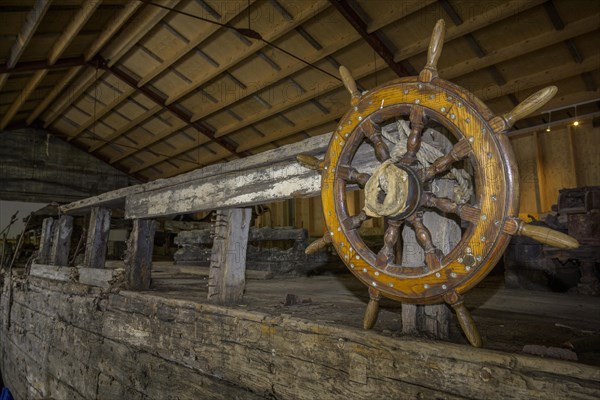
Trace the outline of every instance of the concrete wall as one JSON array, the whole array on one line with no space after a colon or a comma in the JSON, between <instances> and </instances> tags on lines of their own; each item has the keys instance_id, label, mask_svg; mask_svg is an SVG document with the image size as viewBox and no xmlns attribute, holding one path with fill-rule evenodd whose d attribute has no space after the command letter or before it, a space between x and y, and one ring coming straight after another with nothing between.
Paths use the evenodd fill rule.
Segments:
<instances>
[{"instance_id":1,"label":"concrete wall","mask_svg":"<svg viewBox=\"0 0 600 400\"><path fill-rule=\"evenodd\" d=\"M8 200L47 203L48 202L69 202L134 184L139 182L100 160L60 139L42 130L28 129L0 132L0 200Z\"/></svg>"}]
</instances>

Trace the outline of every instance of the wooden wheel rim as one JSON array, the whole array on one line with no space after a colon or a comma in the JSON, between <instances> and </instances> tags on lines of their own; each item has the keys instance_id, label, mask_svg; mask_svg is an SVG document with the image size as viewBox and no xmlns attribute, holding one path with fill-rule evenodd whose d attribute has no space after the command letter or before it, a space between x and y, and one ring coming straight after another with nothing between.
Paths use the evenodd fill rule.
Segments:
<instances>
[{"instance_id":1,"label":"wooden wheel rim","mask_svg":"<svg viewBox=\"0 0 600 400\"><path fill-rule=\"evenodd\" d=\"M398 80L374 89L362 96L361 100L343 117L329 144L322 174L322 200L326 225L333 244L341 258L353 274L366 285L380 291L382 295L396 300L423 304L441 302L444 294L453 290L461 294L475 285L489 273L508 244L509 235L502 230L507 217L515 215L516 201L513 190L516 174L512 151L506 139L495 134L489 124L492 114L486 106L463 89L439 78L427 83L421 82L415 77ZM458 140L467 140L471 148L470 159L475 171L475 200L473 205L480 210L453 250L444 256L439 269L412 273L401 266L390 264L383 268L375 267L375 255L363 242L356 230L347 230L342 222L349 217L345 198L346 182L338 177L338 165L349 165L363 138L360 127L374 117L385 116L387 111L409 110L415 106L423 107L426 114L449 129Z\"/></svg>"}]
</instances>

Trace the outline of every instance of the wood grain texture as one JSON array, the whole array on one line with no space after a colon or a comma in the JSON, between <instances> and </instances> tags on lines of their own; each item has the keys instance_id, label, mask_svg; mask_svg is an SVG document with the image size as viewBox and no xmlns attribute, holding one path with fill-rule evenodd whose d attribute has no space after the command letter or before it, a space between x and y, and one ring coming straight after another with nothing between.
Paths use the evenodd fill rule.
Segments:
<instances>
[{"instance_id":1,"label":"wood grain texture","mask_svg":"<svg viewBox=\"0 0 600 400\"><path fill-rule=\"evenodd\" d=\"M69 261L69 257L71 245L71 238L73 230L73 217L69 215L61 215L54 225L54 229L52 247L50 257L50 264L62 266L67 266Z\"/></svg>"},{"instance_id":2,"label":"wood grain texture","mask_svg":"<svg viewBox=\"0 0 600 400\"><path fill-rule=\"evenodd\" d=\"M146 290L150 288L151 282L152 258L154 243L154 236L156 229L156 220L137 219L133 221L133 227L127 242L127 249L125 261L126 271L126 287L131 290Z\"/></svg>"},{"instance_id":3,"label":"wood grain texture","mask_svg":"<svg viewBox=\"0 0 600 400\"><path fill-rule=\"evenodd\" d=\"M91 211L89 225L87 233L85 253L84 256L84 266L91 268L104 268L105 264L108 237L110 226L111 210L106 208L97 207L93 207Z\"/></svg>"},{"instance_id":4,"label":"wood grain texture","mask_svg":"<svg viewBox=\"0 0 600 400\"><path fill-rule=\"evenodd\" d=\"M17 398L67 398L71 399L124 398L137 400L163 398L165 393L182 398L241 399L277 398L283 400L405 398L483 399L497 397L499 393L506 399L547 399L549 389L554 399L595 399L600 389L599 368L576 363L467 347L450 343L401 338L393 340L376 332L286 316L170 298L163 295L125 291L103 295L100 289L78 284L54 282L32 277L27 291L24 286L15 287L10 330L3 329L0 343L3 366L3 379ZM5 280L0 301L0 326L6 326L8 299Z\"/></svg>"},{"instance_id":5,"label":"wood grain texture","mask_svg":"<svg viewBox=\"0 0 600 400\"><path fill-rule=\"evenodd\" d=\"M217 211L217 218L215 224L215 236L212 249L210 266L208 300L212 303L230 305L238 303L242 298L245 286L246 256L248 237L252 211L250 208L235 208L233 209Z\"/></svg>"}]
</instances>

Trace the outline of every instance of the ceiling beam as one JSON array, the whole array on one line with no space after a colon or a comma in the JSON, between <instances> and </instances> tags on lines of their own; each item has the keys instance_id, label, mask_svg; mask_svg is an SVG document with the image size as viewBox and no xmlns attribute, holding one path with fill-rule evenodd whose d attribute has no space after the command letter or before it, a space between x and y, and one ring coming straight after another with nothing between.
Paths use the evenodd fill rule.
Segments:
<instances>
[{"instance_id":1,"label":"ceiling beam","mask_svg":"<svg viewBox=\"0 0 600 400\"><path fill-rule=\"evenodd\" d=\"M489 100L505 96L512 93L519 92L535 88L563 79L579 75L582 71L595 69L600 61L600 56L588 58L582 65L572 63L568 63L546 71L541 72L508 82L504 85L499 86L487 87L474 93L482 100ZM292 136L302 131L318 127L331 121L335 118L340 117L347 112L347 107L341 107L338 109L331 110L331 114L329 117L313 118L297 123L295 127L282 129L271 133L264 138L248 143L240 145L239 150L250 150L271 143L272 141L279 140ZM136 173L144 169L135 169ZM195 150L191 147L188 151ZM148 164L144 165L148 167L152 165ZM181 151L178 155L185 153Z\"/></svg>"},{"instance_id":2,"label":"ceiling beam","mask_svg":"<svg viewBox=\"0 0 600 400\"><path fill-rule=\"evenodd\" d=\"M407 76L411 75L407 69L398 62L395 61L393 53L379 37L376 32L369 33L367 24L355 10L350 5L346 0L330 0L330 2L349 23L373 49L399 77Z\"/></svg>"},{"instance_id":3,"label":"ceiling beam","mask_svg":"<svg viewBox=\"0 0 600 400\"><path fill-rule=\"evenodd\" d=\"M255 55L259 51L268 45L262 41L253 41L243 50L234 55L230 60L211 71L206 75L194 80L177 92L169 95L166 104L176 102L185 96L191 93L248 58ZM288 24L281 24L277 26L271 31L264 35L264 40L270 42L274 41L288 33L304 22L310 19L328 7L327 1L320 0L312 3L308 3L307 7L302 9L293 21ZM150 75L154 74L158 69L163 68L165 69L182 57L178 52L178 56L164 62L153 72ZM126 132L118 132L120 133L111 135L111 138L115 139ZM151 118L154 114L147 111L145 120ZM150 80L145 77L137 85ZM186 46L187 54L192 50ZM126 99L120 95L121 102ZM192 122L198 122L194 118Z\"/></svg>"},{"instance_id":4,"label":"ceiling beam","mask_svg":"<svg viewBox=\"0 0 600 400\"><path fill-rule=\"evenodd\" d=\"M198 121L194 122L191 121L191 115L189 115L176 103L167 104L166 100L156 93L147 85L139 86L137 81L126 72L114 66L108 66L106 60L100 59L100 67L105 69L135 90L139 91L156 104L169 111L182 121L191 126L204 135L209 139L224 148L229 152L240 157L249 155L250 153L236 151L236 145L227 140L215 138L215 132Z\"/></svg>"},{"instance_id":5,"label":"ceiling beam","mask_svg":"<svg viewBox=\"0 0 600 400\"><path fill-rule=\"evenodd\" d=\"M0 92L9 76L6 72L14 68L38 27L47 11L52 0L36 0L32 8L28 9L29 12L24 23L23 24L14 44L11 48L7 61L5 65L7 71L2 71L2 75L0 75Z\"/></svg>"},{"instance_id":6,"label":"ceiling beam","mask_svg":"<svg viewBox=\"0 0 600 400\"><path fill-rule=\"evenodd\" d=\"M200 30L198 35L168 59L164 60L148 74L138 81L138 87L144 86L179 60L192 51L203 42L207 40L221 28L219 25L209 25L208 29ZM131 93L129 91L120 95L112 101L109 106L91 118L79 128L74 137L76 137L101 118L128 98ZM239 7L235 7L237 13L227 13L226 18L222 18L219 22L225 24L230 22L251 4L245 1ZM123 134L123 129L117 129L108 139L106 143L99 143L93 147L93 151L100 149ZM142 120L144 120L152 116L163 108L152 108L145 113L150 115Z\"/></svg>"},{"instance_id":7,"label":"ceiling beam","mask_svg":"<svg viewBox=\"0 0 600 400\"><path fill-rule=\"evenodd\" d=\"M528 39L525 43L521 41L494 51L483 57L475 57L440 70L440 76L448 80L459 77L480 69L518 57L527 53L532 52L562 41L566 38L581 35L596 30L600 20L600 13L571 23L561 31L549 31ZM274 105L269 109L224 127L217 129L216 136L221 137L238 131L253 124L302 104L314 96L314 91L308 90L304 94L291 101ZM369 76L385 68L384 64L375 66L372 62L352 71L354 77L358 80ZM324 96L342 87L341 83L332 81L325 85L320 85L328 88L327 92L318 92L319 96ZM194 144L189 148L182 148L174 156L196 149L198 146ZM112 162L128 157L128 153L136 153L132 150L116 157ZM158 134L149 145L165 138L165 135ZM174 129L166 132L170 134L179 129ZM515 96L514 93L507 93L508 96ZM458 27L449 28L450 32Z\"/></svg>"},{"instance_id":8,"label":"ceiling beam","mask_svg":"<svg viewBox=\"0 0 600 400\"><path fill-rule=\"evenodd\" d=\"M472 33L467 33L464 38L477 56L481 59L488 55L488 53L481 45ZM440 0L442 7L448 15L457 26L462 25L464 21L457 11L452 5L449 0ZM502 85L506 83L506 80L496 65L490 65L488 69L497 85ZM513 94L508 97L515 106L519 103L515 95Z\"/></svg>"},{"instance_id":9,"label":"ceiling beam","mask_svg":"<svg viewBox=\"0 0 600 400\"><path fill-rule=\"evenodd\" d=\"M153 27L170 12L161 8L151 7L145 7L138 15L126 24L126 26L122 31L118 31L128 19L121 18L121 23L114 32L120 32L119 37L115 40L108 44L103 44L104 48L103 54L109 61L110 65L114 64L124 55L143 37L151 31ZM64 95L54 102L48 102L41 111L37 109L34 111L39 115L46 110L51 103L53 107L47 111L43 119L45 129L49 126L75 101L95 82L97 77L94 69L88 69L81 74L76 82L65 95L64 90L72 79L81 72L70 70L68 76L57 85L57 95L61 93ZM158 3L170 7L175 7L181 0L163 0ZM140 3L137 1L130 3ZM63 90L59 90L62 85ZM101 75L98 79L102 79Z\"/></svg>"},{"instance_id":10,"label":"ceiling beam","mask_svg":"<svg viewBox=\"0 0 600 400\"><path fill-rule=\"evenodd\" d=\"M54 64L47 63L49 62L45 60L20 62L12 67L7 63L5 64L0 64L0 74L7 73L35 72L41 70L50 70L63 69L75 66L80 66L85 65L85 59L82 57L71 57L67 58L58 59Z\"/></svg>"},{"instance_id":11,"label":"ceiling beam","mask_svg":"<svg viewBox=\"0 0 600 400\"><path fill-rule=\"evenodd\" d=\"M450 27L446 33L446 37L457 38L463 35L484 27L491 23L496 22L537 5L544 0L537 0L517 1L513 1L494 7L483 15L474 16L466 21L460 26ZM258 114L259 120L254 117L245 118L240 124L236 123L236 128L217 129L217 138L243 128L251 123L267 118L286 109L292 108L309 99L313 96L309 90L305 94L292 101L278 107L273 107ZM400 50L393 56L397 60L403 60L426 51L429 45L428 41L421 41L419 46L411 46L407 49ZM403 7L401 13L397 12L392 15L400 18L417 11L432 2L417 2L412 6ZM202 112L195 114L193 120L202 118L219 111L224 107L223 103L205 106ZM368 26L379 29L396 20L385 17L383 23L378 20L374 21ZM167 130L154 138L152 144L164 139L175 133L178 129L173 130ZM385 68L385 64L380 63L375 66L370 65L369 70L356 79L366 76L371 72L377 72ZM115 162L138 152L131 150L114 158ZM336 81L326 86L330 91L342 86L341 82ZM308 58L308 62L315 62L322 58ZM325 47L322 51L323 57L328 53ZM348 46L355 44L359 39L347 44ZM244 97L236 101L241 101L248 97ZM247 96L255 92L249 91ZM182 152L190 151L184 148ZM232 105L235 101L226 104ZM292 73L298 71L292 69ZM318 95L324 95L320 91ZM287 76L281 75L282 79ZM153 115L149 114L148 119ZM273 84L278 82L273 80Z\"/></svg>"},{"instance_id":12,"label":"ceiling beam","mask_svg":"<svg viewBox=\"0 0 600 400\"><path fill-rule=\"evenodd\" d=\"M65 28L62 35L57 39L47 55L48 65L55 65L60 56L73 40L77 34L94 13L96 9L100 4L101 0L85 0L81 5L79 10L73 17L70 22ZM33 92L46 75L49 70L45 69L36 72L33 77L29 80L20 96L15 101L6 113L0 122L0 130L4 129L16 114L21 106Z\"/></svg>"}]
</instances>

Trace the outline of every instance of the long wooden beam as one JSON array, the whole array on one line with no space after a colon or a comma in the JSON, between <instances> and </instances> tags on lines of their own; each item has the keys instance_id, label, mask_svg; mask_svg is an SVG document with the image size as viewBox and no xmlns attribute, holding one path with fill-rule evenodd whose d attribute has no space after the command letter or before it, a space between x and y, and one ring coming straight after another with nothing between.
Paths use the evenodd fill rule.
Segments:
<instances>
[{"instance_id":1,"label":"long wooden beam","mask_svg":"<svg viewBox=\"0 0 600 400\"><path fill-rule=\"evenodd\" d=\"M99 206L110 208L122 206L126 197L136 194L162 189L208 177L215 177L254 168L265 168L273 162L294 161L297 154L303 153L315 155L323 154L327 147L330 135L323 135L316 137L310 138L300 143L296 143L280 147L276 149L236 160L227 163L215 164L188 172L169 179L158 180L116 190L61 206L62 213L81 214L88 212L92 207Z\"/></svg>"},{"instance_id":2,"label":"long wooden beam","mask_svg":"<svg viewBox=\"0 0 600 400\"><path fill-rule=\"evenodd\" d=\"M104 29L89 47L86 52L83 58L84 63L90 61L108 42L130 18L137 10L142 3L135 1L128 3ZM49 105L58 95L62 94L69 83L81 72L82 68L78 66L70 69L64 77L56 84L52 90L27 118L27 123L31 124L37 119L40 114L46 110Z\"/></svg>"},{"instance_id":3,"label":"long wooden beam","mask_svg":"<svg viewBox=\"0 0 600 400\"><path fill-rule=\"evenodd\" d=\"M32 8L29 12L24 23L21 28L20 32L18 34L15 42L11 48L6 64L6 71L2 71L0 78L0 92L9 76L7 72L15 67L22 54L26 48L47 11L52 0L36 0Z\"/></svg>"},{"instance_id":4,"label":"long wooden beam","mask_svg":"<svg viewBox=\"0 0 600 400\"><path fill-rule=\"evenodd\" d=\"M242 51L235 55L228 61L206 75L196 79L176 93L170 95L166 102L167 105L177 101L213 79L227 71L246 59L254 55L267 45L261 41L255 41ZM315 2L311 3L307 7L302 9L296 19L288 24L282 24L276 27L270 32L264 35L264 39L268 41L273 41L288 33L295 28L321 12L328 6L324 0L320 0ZM113 140L126 133L120 130L111 135L108 140ZM146 86L151 79L145 77L138 83L139 87ZM166 68L181 58L173 58L170 65L168 61L161 64L163 68ZM155 113L145 112L145 120L154 117ZM148 76L152 76L158 69L155 70ZM120 96L122 102L126 97ZM198 121L194 117L193 122Z\"/></svg>"},{"instance_id":5,"label":"long wooden beam","mask_svg":"<svg viewBox=\"0 0 600 400\"><path fill-rule=\"evenodd\" d=\"M472 17L459 26L448 28L447 37L458 38L482 27L492 23L539 4L541 0L525 1L513 1L508 4L503 4L492 9L483 16ZM290 102L282 103L233 125L233 126L217 129L217 138L241 129L249 125L296 106L314 97L314 91L308 90L305 94ZM394 54L395 59L406 59L426 51L429 45L429 41L422 41L420 47L411 46L409 50L403 49ZM208 116L226 106L242 100L244 98L224 104L220 103L204 107L202 112L194 115L193 121ZM365 67L361 67L360 71L353 71L355 78L359 79L384 69L385 65L380 63L376 65L370 63ZM342 82L331 80L319 86L328 88L328 92L318 92L320 96L342 87ZM150 144L156 143L176 131L169 131L164 135L157 135ZM288 76L286 73L284 76L278 75L279 79L275 78L271 83L260 87L261 90L271 85ZM199 147L196 145L190 148L179 150L173 157ZM402 15L410 14L420 8L407 8ZM326 48L319 53L323 56L309 61L316 62L327 54ZM124 158L138 151L132 151L126 152ZM347 45L355 44L359 38L352 41ZM252 89L247 95L257 92ZM331 120L338 117L331 116ZM154 165L163 160L158 160Z\"/></svg>"},{"instance_id":6,"label":"long wooden beam","mask_svg":"<svg viewBox=\"0 0 600 400\"><path fill-rule=\"evenodd\" d=\"M170 11L155 7L146 7L132 19L123 19L124 22L115 30L115 34L127 21L127 25L117 40L110 43L103 53L106 58L110 60L109 66L116 62L128 51L161 20L170 12ZM55 98L60 94L64 94L53 104L53 100L46 101L36 108L33 114L41 115L42 113L47 112L43 118L45 129L49 126L75 101L96 81L96 75L94 69L89 69L85 70L70 89L66 96L64 91L72 80L79 74L80 70L72 69L57 85L51 93ZM170 7L175 7L181 0L157 0L157 3ZM50 110L46 110L51 103L53 106ZM101 79L105 76L103 74L97 78ZM130 3L140 3L136 1Z\"/></svg>"},{"instance_id":7,"label":"long wooden beam","mask_svg":"<svg viewBox=\"0 0 600 400\"><path fill-rule=\"evenodd\" d=\"M209 24L205 30L200 30L197 36L171 57L165 60L149 73L144 76L137 82L137 86L140 90L149 89L148 83L153 79L202 43L209 40L212 36L219 32L221 27L218 25ZM78 137L105 115L110 112L120 104L128 99L130 95L134 93L136 88L131 87L127 89L109 104L98 112L76 130L73 135L73 139ZM239 15L250 5L248 1L240 1L231 8L239 11L235 14L226 14L225 18L222 18L217 22L225 24L230 23L235 17ZM124 128L131 126L129 123L124 127L114 132L103 142L98 143L91 151L95 151L115 139L128 130ZM152 108L143 114L148 116L144 120L165 108L161 107L159 108ZM115 65L109 59L109 68ZM256 1L252 0L251 4Z\"/></svg>"},{"instance_id":8,"label":"long wooden beam","mask_svg":"<svg viewBox=\"0 0 600 400\"><path fill-rule=\"evenodd\" d=\"M207 104L198 112L193 115L192 121L196 121L221 110L235 103L240 102L258 92L271 86L279 83L297 72L306 70L305 63L295 62L280 71L273 71L271 75L264 80L265 83L246 88L245 87L243 96L226 98L214 104ZM433 0L409 3L406 6L395 8L381 20L384 21L369 25L369 29L379 29L397 20L415 12L432 3ZM361 38L357 33L346 36L338 42L333 43L319 50L305 58L306 62L315 63L336 52L344 48L354 44ZM159 133L146 144L147 147L155 143L166 139L177 132L180 128L175 129L168 129ZM109 136L108 140L113 140L125 134L137 125L132 124L128 124L120 129L119 129ZM131 149L116 157L110 162L112 163L128 157L142 150ZM158 111L150 110L140 116L137 120L141 122L151 118ZM90 151L95 151L107 144L105 143L99 143L90 149Z\"/></svg>"},{"instance_id":9,"label":"long wooden beam","mask_svg":"<svg viewBox=\"0 0 600 400\"><path fill-rule=\"evenodd\" d=\"M393 53L379 37L376 33L369 33L367 24L351 6L349 3L344 0L330 0L331 3L338 11L373 49L397 75L399 77L407 76L411 75L408 70L399 63L395 61Z\"/></svg>"},{"instance_id":10,"label":"long wooden beam","mask_svg":"<svg viewBox=\"0 0 600 400\"><path fill-rule=\"evenodd\" d=\"M80 9L74 16L61 35L55 42L50 51L47 59L49 65L54 65L60 56L73 40L77 34L94 13L96 9L100 4L101 0L85 0L81 5ZM22 105L33 92L46 75L49 70L45 69L36 72L33 77L29 80L20 96L15 101L6 113L0 122L0 130L4 129L16 114Z\"/></svg>"},{"instance_id":11,"label":"long wooden beam","mask_svg":"<svg viewBox=\"0 0 600 400\"><path fill-rule=\"evenodd\" d=\"M0 64L0 74L6 74L20 72L36 72L42 70L49 70L64 69L75 66L80 66L85 64L85 61L83 57L69 57L59 59L53 64L49 64L46 60L36 61L27 61L18 63L12 67L7 63L3 64Z\"/></svg>"},{"instance_id":12,"label":"long wooden beam","mask_svg":"<svg viewBox=\"0 0 600 400\"><path fill-rule=\"evenodd\" d=\"M530 39L526 43L520 42L495 51L482 58L476 57L440 71L440 76L446 79L452 79L469 73L477 69L515 58L523 54L563 41L565 37L574 37L595 30L600 20L600 15L594 15L568 25L564 31L550 31ZM481 94L485 100L494 98L493 93L503 93L508 96L520 90L535 86L535 82L550 83L550 77L558 80L573 74L592 70L596 59L592 57L582 64L575 65L569 64L538 74L535 78L531 76L515 81L508 82L503 85L494 85ZM340 117L346 111L345 107L338 110L331 110L330 114L298 123L293 127L283 127L280 134L272 133L278 140L305 130L319 126ZM234 125L234 127L226 127L216 133L218 137L235 131L299 104L314 95L309 91L293 105L286 103L281 104ZM384 67L380 65L378 69L372 62L352 72L357 80L375 73ZM239 149L248 150L271 142L268 136L251 143L243 144ZM138 172L161 162L155 160L135 168L131 171ZM331 81L328 92L318 94L325 95L339 89L342 85ZM199 147L195 144L186 149L182 148L172 156L178 156Z\"/></svg>"}]
</instances>

